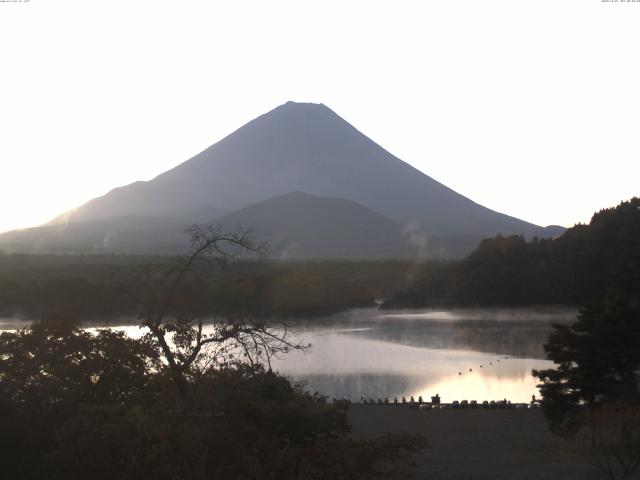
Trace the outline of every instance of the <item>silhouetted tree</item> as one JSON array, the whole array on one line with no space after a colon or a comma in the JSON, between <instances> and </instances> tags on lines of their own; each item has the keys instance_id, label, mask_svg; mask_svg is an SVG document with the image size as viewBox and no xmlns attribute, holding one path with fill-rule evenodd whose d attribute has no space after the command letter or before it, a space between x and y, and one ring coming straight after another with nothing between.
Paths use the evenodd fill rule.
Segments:
<instances>
[{"instance_id":1,"label":"silhouetted tree","mask_svg":"<svg viewBox=\"0 0 640 480\"><path fill-rule=\"evenodd\" d=\"M617 249L592 253L609 259L604 263L606 275L600 280L605 286L603 292L591 303L581 309L576 322L569 326L556 325L545 347L548 357L556 363L556 368L533 372L541 381L542 404L551 426L556 432L576 435L582 439L588 461L613 479L629 479L640 465L640 338L640 235L640 219L639 200L635 198L632 202L624 203L613 212L601 213L593 217L594 236L609 235L608 243Z\"/></svg>"},{"instance_id":2,"label":"silhouetted tree","mask_svg":"<svg viewBox=\"0 0 640 480\"><path fill-rule=\"evenodd\" d=\"M159 353L150 345L128 338L123 332L109 329L98 329L95 334L81 328L76 320L57 315L53 315L35 323L27 329L21 329L15 332L5 332L0 335L0 379L4 398L21 405L43 408L57 408L58 404L72 407L76 404L99 404L107 402L123 402L144 392L147 388L147 378L150 372L159 369Z\"/></svg>"},{"instance_id":3,"label":"silhouetted tree","mask_svg":"<svg viewBox=\"0 0 640 480\"><path fill-rule=\"evenodd\" d=\"M607 275L602 293L580 311L577 322L570 326L557 325L545 348L549 358L557 364L557 368L533 373L543 382L541 386L545 411L554 424L570 423L581 406L597 407L605 405L640 405L640 199L635 199L631 202L624 203L613 212L601 213L595 216L595 224L614 224L616 228L598 229L593 234L600 236L606 233L614 238L609 241L620 250L601 253L611 258L606 267Z\"/></svg>"},{"instance_id":4,"label":"silhouetted tree","mask_svg":"<svg viewBox=\"0 0 640 480\"><path fill-rule=\"evenodd\" d=\"M160 352L149 352L150 344L141 339L131 339L118 332L100 331L92 334L63 319L51 318L20 331L0 333L0 461L3 478L30 479L51 478L109 480L174 480L178 478L275 479L295 480L333 478L337 480L390 478L392 473L403 471L410 456L424 448L424 439L418 436L398 435L372 441L356 441L350 438L345 404L327 404L323 398L306 393L282 377L259 366L239 363L205 371L196 381L187 375L191 411L175 411L173 382L157 362Z\"/></svg>"},{"instance_id":5,"label":"silhouetted tree","mask_svg":"<svg viewBox=\"0 0 640 480\"><path fill-rule=\"evenodd\" d=\"M613 300L584 307L578 315L578 321L571 326L556 325L545 348L549 358L557 364L557 368L533 372L543 382L540 387L543 398L543 408L555 427L571 426L573 420L579 419L578 413L583 406L594 407L624 403L634 405L640 405L640 305L617 298Z\"/></svg>"},{"instance_id":6,"label":"silhouetted tree","mask_svg":"<svg viewBox=\"0 0 640 480\"><path fill-rule=\"evenodd\" d=\"M141 270L142 277L138 279L136 287L122 285L140 307L139 318L142 326L150 330L146 339L161 351L172 379L179 393L179 407L183 408L188 396L189 379L201 374L208 368L217 368L241 357L253 365L265 363L271 368L271 358L292 349L304 349L304 345L289 341L286 325L279 325L277 329L263 322L236 317L215 318L205 333L205 320L213 314L201 308L202 303L189 304L193 284L206 284L206 270L200 267L214 263L223 265L242 253L264 254L265 246L256 242L247 230L240 229L234 232L225 232L217 225L195 225L186 231L191 234L191 253L168 268L149 266ZM180 298L181 294L188 298Z\"/></svg>"},{"instance_id":7,"label":"silhouetted tree","mask_svg":"<svg viewBox=\"0 0 640 480\"><path fill-rule=\"evenodd\" d=\"M3 473L8 478L48 478L46 456L57 442L56 435L69 419L85 408L99 408L104 405L123 406L144 403L155 397L153 375L158 369L159 354L147 344L128 338L121 332L110 330L99 330L93 334L81 329L73 319L57 316L51 316L35 323L28 328L0 334L0 433L0 454Z\"/></svg>"}]
</instances>

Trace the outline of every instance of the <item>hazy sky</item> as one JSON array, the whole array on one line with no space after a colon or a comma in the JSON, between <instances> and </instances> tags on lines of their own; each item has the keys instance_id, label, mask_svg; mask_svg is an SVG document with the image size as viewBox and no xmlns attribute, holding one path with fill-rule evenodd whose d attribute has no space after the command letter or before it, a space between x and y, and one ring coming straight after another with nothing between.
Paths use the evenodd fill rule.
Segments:
<instances>
[{"instance_id":1,"label":"hazy sky","mask_svg":"<svg viewBox=\"0 0 640 480\"><path fill-rule=\"evenodd\" d=\"M322 102L392 153L460 193L488 207L541 225L588 221L592 212L640 193L640 4L577 0L328 1L98 1L32 0L22 3L0 3L0 231L41 223L114 187L142 179L149 179L185 160L248 121L288 100Z\"/></svg>"}]
</instances>

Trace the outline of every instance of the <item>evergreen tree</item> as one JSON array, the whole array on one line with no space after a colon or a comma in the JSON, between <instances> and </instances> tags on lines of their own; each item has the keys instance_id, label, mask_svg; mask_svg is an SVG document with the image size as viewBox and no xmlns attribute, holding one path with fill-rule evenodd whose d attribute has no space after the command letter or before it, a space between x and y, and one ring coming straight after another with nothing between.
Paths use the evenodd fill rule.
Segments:
<instances>
[{"instance_id":1,"label":"evergreen tree","mask_svg":"<svg viewBox=\"0 0 640 480\"><path fill-rule=\"evenodd\" d=\"M578 412L581 406L598 407L615 405L640 406L640 235L633 237L632 232L638 225L637 219L640 214L636 205L626 203L618 208L617 227L608 229L619 241L613 242L621 247L609 265L606 290L599 300L581 309L576 323L570 326L557 325L545 348L549 358L557 364L557 368L533 372L542 382L543 407L554 428L576 426L577 418L584 418ZM610 221L614 217L605 217Z\"/></svg>"},{"instance_id":2,"label":"evergreen tree","mask_svg":"<svg viewBox=\"0 0 640 480\"><path fill-rule=\"evenodd\" d=\"M576 323L570 326L557 325L545 348L549 358L557 364L557 368L533 372L542 382L543 407L554 428L573 427L580 405L593 407L622 404L640 405L640 309L637 303L620 297L583 308Z\"/></svg>"}]
</instances>

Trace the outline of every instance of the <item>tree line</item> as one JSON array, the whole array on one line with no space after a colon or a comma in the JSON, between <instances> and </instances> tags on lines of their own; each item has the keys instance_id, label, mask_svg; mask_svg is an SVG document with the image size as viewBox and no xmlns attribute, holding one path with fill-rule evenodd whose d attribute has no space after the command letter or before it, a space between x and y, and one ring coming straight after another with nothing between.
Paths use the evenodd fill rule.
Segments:
<instances>
[{"instance_id":1,"label":"tree line","mask_svg":"<svg viewBox=\"0 0 640 480\"><path fill-rule=\"evenodd\" d=\"M387 301L384 307L476 306L582 305L603 295L611 279L633 264L638 255L640 232L640 198L634 198L613 208L605 209L594 214L589 224L579 224L569 229L558 238L525 240L523 236L501 236L483 240L469 256L460 262L428 264L423 267L420 276L410 286Z\"/></svg>"},{"instance_id":2,"label":"tree line","mask_svg":"<svg viewBox=\"0 0 640 480\"><path fill-rule=\"evenodd\" d=\"M257 261L238 259L223 266L200 266L206 271L207 283L187 278L179 287L181 292L173 307L178 310L180 300L190 309L196 306L202 310L221 315L240 313L258 317L297 317L332 314L346 309L374 305L374 299L388 296L405 287L409 272L414 268L410 263L396 261L364 262L327 261L307 262L275 262L267 258ZM0 317L36 319L53 312L79 317L86 321L113 322L136 314L136 303L120 288L119 283L127 283L140 278L144 270L162 268L180 261L184 257L96 255L76 256L5 254L0 253ZM146 285L153 283L156 279L147 279Z\"/></svg>"},{"instance_id":3,"label":"tree line","mask_svg":"<svg viewBox=\"0 0 640 480\"><path fill-rule=\"evenodd\" d=\"M541 382L540 387L543 398L542 406L553 430L561 434L575 436L583 441L588 461L611 479L631 479L640 467L640 206L637 198L612 210L601 212L594 217L590 226L594 231L582 230L580 234L595 237L590 243L599 247L583 253L583 258L590 259L594 268L599 267L591 276L593 295L582 303L576 322L571 325L556 325L545 346L547 357L555 363L554 368L532 372Z\"/></svg>"}]
</instances>

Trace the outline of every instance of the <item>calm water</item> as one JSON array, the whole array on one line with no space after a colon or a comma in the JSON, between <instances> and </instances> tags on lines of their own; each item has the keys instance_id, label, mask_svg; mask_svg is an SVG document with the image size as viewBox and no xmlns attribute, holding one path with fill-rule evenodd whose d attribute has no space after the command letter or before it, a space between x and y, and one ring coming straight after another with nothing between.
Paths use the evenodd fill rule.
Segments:
<instances>
[{"instance_id":1,"label":"calm water","mask_svg":"<svg viewBox=\"0 0 640 480\"><path fill-rule=\"evenodd\" d=\"M296 340L312 343L311 351L292 353L274 362L274 368L295 381L305 382L307 389L332 397L359 400L362 395L372 398L422 396L425 400L438 393L444 403L456 400L497 400L506 398L514 402L528 402L534 394L539 397L536 379L531 376L531 370L551 367L552 363L545 360L542 346L554 322L569 323L574 319L575 312L567 310L457 310L383 311L363 309L335 316L310 320L296 327ZM17 327L15 322L0 321L0 330ZM130 335L139 336L141 331L138 327L124 326Z\"/></svg>"}]
</instances>

